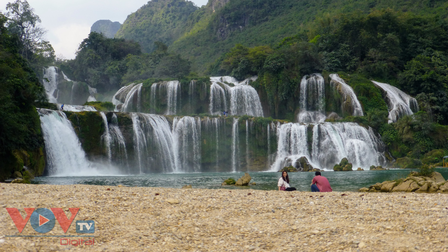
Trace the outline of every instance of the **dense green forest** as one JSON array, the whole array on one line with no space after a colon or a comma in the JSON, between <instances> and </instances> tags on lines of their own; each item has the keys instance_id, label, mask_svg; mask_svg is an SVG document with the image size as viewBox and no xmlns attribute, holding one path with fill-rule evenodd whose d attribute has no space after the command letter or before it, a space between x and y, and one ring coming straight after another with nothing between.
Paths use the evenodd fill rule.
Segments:
<instances>
[{"instance_id":1,"label":"dense green forest","mask_svg":"<svg viewBox=\"0 0 448 252\"><path fill-rule=\"evenodd\" d=\"M172 39L158 39L168 45L170 50L179 54L192 62L192 69L197 72L202 73L217 59L236 44L241 44L247 47L266 45L274 46L286 37L295 35L299 32L313 30L309 25L318 20L324 21L327 17L348 13L355 12L367 14L373 11L389 8L393 10L421 15L437 15L442 19L446 19L448 3L444 1L424 0L425 1L411 0L386 1L382 0L364 0L360 1L344 0L331 1L325 0L234 0L230 1L210 0L207 5L195 10L189 7L180 8L182 1L187 7L189 2L178 0L161 0L147 4L134 14L130 15L117 36L139 42L147 53L153 45L153 38L168 37ZM160 28L156 33L155 28Z\"/></svg>"},{"instance_id":2,"label":"dense green forest","mask_svg":"<svg viewBox=\"0 0 448 252\"><path fill-rule=\"evenodd\" d=\"M181 0L158 0L154 1L148 1L147 3L134 13L130 14L116 35L115 38L124 38L128 40L132 40L138 42L142 47L143 52L149 53L157 49L154 42L158 41L167 44L171 44L181 36L186 30L186 22L190 15L198 9L192 2Z\"/></svg>"},{"instance_id":3,"label":"dense green forest","mask_svg":"<svg viewBox=\"0 0 448 252\"><path fill-rule=\"evenodd\" d=\"M0 168L0 181L10 177L13 173L28 180L34 175L41 175L44 170L45 162L43 152L43 139L40 126L40 121L36 109L36 104L46 102L46 98L44 93L44 89L32 68L33 59L37 57L32 47L26 47L31 45L24 42L18 33L11 32L6 28L8 20L4 15L0 14L0 124L0 157L2 170ZM28 170L23 169L24 165L28 167Z\"/></svg>"},{"instance_id":4,"label":"dense green forest","mask_svg":"<svg viewBox=\"0 0 448 252\"><path fill-rule=\"evenodd\" d=\"M142 81L151 78L155 79L172 78L180 78L189 74L190 70L190 63L186 60L182 59L179 55L168 52L165 44L157 41L154 43L157 49L150 54L142 53L138 43L121 39L109 39L98 33L92 32L80 45L75 59L63 61L58 63L61 68L71 79L83 81L98 89L99 92L115 91L120 87L136 81Z\"/></svg>"}]
</instances>

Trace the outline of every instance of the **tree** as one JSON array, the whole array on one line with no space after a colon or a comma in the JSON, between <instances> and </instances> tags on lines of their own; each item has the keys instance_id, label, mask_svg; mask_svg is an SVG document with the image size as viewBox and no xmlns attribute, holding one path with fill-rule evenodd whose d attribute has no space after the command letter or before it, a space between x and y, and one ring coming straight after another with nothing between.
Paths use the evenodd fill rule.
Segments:
<instances>
[{"instance_id":1,"label":"tree","mask_svg":"<svg viewBox=\"0 0 448 252\"><path fill-rule=\"evenodd\" d=\"M31 58L33 53L35 53L38 48L42 46L42 38L45 33L44 29L37 24L41 22L40 17L33 13L33 10L27 1L16 0L16 1L12 3L8 3L6 9L7 11L6 16L8 19L7 26L10 33L17 35L21 44L21 48L20 52L23 57L27 59Z\"/></svg>"}]
</instances>

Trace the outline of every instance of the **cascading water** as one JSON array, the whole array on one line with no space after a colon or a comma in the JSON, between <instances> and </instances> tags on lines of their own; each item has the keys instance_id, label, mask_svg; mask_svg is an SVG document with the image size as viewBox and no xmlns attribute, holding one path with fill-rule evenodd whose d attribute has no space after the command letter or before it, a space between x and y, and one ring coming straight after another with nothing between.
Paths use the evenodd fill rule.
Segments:
<instances>
[{"instance_id":1,"label":"cascading water","mask_svg":"<svg viewBox=\"0 0 448 252\"><path fill-rule=\"evenodd\" d=\"M353 167L360 167L368 170L371 165L383 165L386 161L384 153L384 147L381 141L375 135L371 129L367 129L354 123L325 123L314 125L312 133L312 143L308 143L307 131L310 126L294 123L282 124L278 130L278 146L277 157L274 163L271 167L271 171L277 171L286 166L292 165L294 166L299 158L306 157L310 163L314 168L332 169L335 164L340 162L342 158L346 157L353 165ZM311 155L307 146L312 146Z\"/></svg>"},{"instance_id":2,"label":"cascading water","mask_svg":"<svg viewBox=\"0 0 448 252\"><path fill-rule=\"evenodd\" d=\"M239 144L238 127L238 118L233 118L232 131L232 172L236 172L239 168L239 157L238 152L239 152L238 148Z\"/></svg>"},{"instance_id":3,"label":"cascading water","mask_svg":"<svg viewBox=\"0 0 448 252\"><path fill-rule=\"evenodd\" d=\"M180 171L175 152L173 135L170 129L170 126L166 118L162 116L150 114L136 113L131 113L134 133L133 142L134 140L134 151L136 154L136 158L138 165L138 172L142 173L151 172L173 172Z\"/></svg>"},{"instance_id":4,"label":"cascading water","mask_svg":"<svg viewBox=\"0 0 448 252\"><path fill-rule=\"evenodd\" d=\"M57 95L55 96L56 91L58 86L58 79L57 68L53 66L47 67L49 68L44 69L43 82L46 93L50 103L57 103Z\"/></svg>"},{"instance_id":5,"label":"cascading water","mask_svg":"<svg viewBox=\"0 0 448 252\"><path fill-rule=\"evenodd\" d=\"M141 103L141 89L143 84L141 83L132 86L127 93L123 104L122 105L120 109L120 112L128 112L133 111L138 112L142 109L140 109Z\"/></svg>"},{"instance_id":6,"label":"cascading water","mask_svg":"<svg viewBox=\"0 0 448 252\"><path fill-rule=\"evenodd\" d=\"M210 106L209 104L210 114L219 114L228 109L227 100L230 104L230 115L246 115L258 117L263 117L263 111L258 94L254 88L248 84L251 81L256 81L256 76L241 82L238 82L235 78L227 76L221 77L211 77L210 80L212 82L210 94Z\"/></svg>"},{"instance_id":7,"label":"cascading water","mask_svg":"<svg viewBox=\"0 0 448 252\"><path fill-rule=\"evenodd\" d=\"M99 175L96 165L93 164L87 160L86 155L70 122L64 112L41 109L40 112L41 125L43 133L47 158L47 170L49 175L54 176L84 176ZM114 173L114 170L108 170L107 173Z\"/></svg>"},{"instance_id":8,"label":"cascading water","mask_svg":"<svg viewBox=\"0 0 448 252\"><path fill-rule=\"evenodd\" d=\"M115 111L118 112L120 111L123 104L126 100L127 97L129 93L134 87L134 86L138 84L132 83L131 84L121 87L114 95L112 99L112 102L115 106Z\"/></svg>"},{"instance_id":9,"label":"cascading water","mask_svg":"<svg viewBox=\"0 0 448 252\"><path fill-rule=\"evenodd\" d=\"M151 87L151 98L150 102L151 106L151 112L156 113L158 95L162 94L164 91L166 94L166 101L167 107L164 113L166 115L176 115L177 111L177 107L180 102L180 98L181 86L179 81L170 81L166 82L158 83L153 83Z\"/></svg>"},{"instance_id":10,"label":"cascading water","mask_svg":"<svg viewBox=\"0 0 448 252\"><path fill-rule=\"evenodd\" d=\"M195 118L186 116L181 118L176 117L173 122L174 142L174 146L179 166L177 167L180 169L175 172L201 172L201 122L200 118Z\"/></svg>"},{"instance_id":11,"label":"cascading water","mask_svg":"<svg viewBox=\"0 0 448 252\"><path fill-rule=\"evenodd\" d=\"M388 122L391 123L396 122L400 118L407 115L411 115L419 110L418 103L416 99L408 95L399 89L395 87L385 83L375 82L377 81L372 81L376 86L383 90L386 94L385 99L388 106L389 110Z\"/></svg>"},{"instance_id":12,"label":"cascading water","mask_svg":"<svg viewBox=\"0 0 448 252\"><path fill-rule=\"evenodd\" d=\"M246 166L248 170L249 168L249 159L250 161L249 154L249 122L250 121L246 120Z\"/></svg>"},{"instance_id":13,"label":"cascading water","mask_svg":"<svg viewBox=\"0 0 448 252\"><path fill-rule=\"evenodd\" d=\"M323 77L319 74L313 74L310 76L303 76L300 86L300 96L299 100L300 104L300 111L297 117L298 122L305 123L317 123L325 121L326 118L325 113L325 88L324 81Z\"/></svg>"},{"instance_id":14,"label":"cascading water","mask_svg":"<svg viewBox=\"0 0 448 252\"><path fill-rule=\"evenodd\" d=\"M105 130L103 135L101 137L107 150L107 154L109 162L111 162L111 155L112 157L111 148L111 136L108 123L107 118L104 112L100 112L100 114L103 120Z\"/></svg>"},{"instance_id":15,"label":"cascading water","mask_svg":"<svg viewBox=\"0 0 448 252\"><path fill-rule=\"evenodd\" d=\"M330 84L331 85L339 91L342 95L343 100L341 105L342 107L342 111L348 111L354 116L363 116L363 110L361 105L356 95L351 87L347 84L345 82L342 78L340 78L338 74L330 74L331 81Z\"/></svg>"},{"instance_id":16,"label":"cascading water","mask_svg":"<svg viewBox=\"0 0 448 252\"><path fill-rule=\"evenodd\" d=\"M129 168L127 151L126 148L126 144L125 139L118 125L118 120L116 115L115 112L112 116L111 121L108 126L109 127L110 143L111 157L115 163L117 163L119 167L125 167ZM127 170L128 174L130 172L128 168Z\"/></svg>"},{"instance_id":17,"label":"cascading water","mask_svg":"<svg viewBox=\"0 0 448 252\"><path fill-rule=\"evenodd\" d=\"M209 113L212 115L219 115L223 113L223 111L228 111L227 98L227 88L223 88L221 85L216 82L212 82L210 89L210 96Z\"/></svg>"}]
</instances>

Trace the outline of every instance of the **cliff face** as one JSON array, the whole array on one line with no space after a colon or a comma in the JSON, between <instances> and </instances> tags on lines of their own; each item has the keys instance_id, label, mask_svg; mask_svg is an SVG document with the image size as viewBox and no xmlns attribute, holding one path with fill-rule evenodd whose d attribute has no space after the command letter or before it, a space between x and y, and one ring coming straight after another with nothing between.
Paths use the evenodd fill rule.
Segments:
<instances>
[{"instance_id":1,"label":"cliff face","mask_svg":"<svg viewBox=\"0 0 448 252\"><path fill-rule=\"evenodd\" d=\"M102 33L105 37L110 38L114 38L114 37L117 32L121 27L121 24L118 22L113 22L109 20L98 20L93 24L91 28L91 32L93 32Z\"/></svg>"}]
</instances>

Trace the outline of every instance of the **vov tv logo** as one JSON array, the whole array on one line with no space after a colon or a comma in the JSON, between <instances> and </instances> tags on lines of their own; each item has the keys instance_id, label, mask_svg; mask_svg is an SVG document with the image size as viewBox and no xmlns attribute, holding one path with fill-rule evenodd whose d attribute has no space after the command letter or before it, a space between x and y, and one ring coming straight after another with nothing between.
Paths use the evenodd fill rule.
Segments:
<instances>
[{"instance_id":1,"label":"vov tv logo","mask_svg":"<svg viewBox=\"0 0 448 252\"><path fill-rule=\"evenodd\" d=\"M28 222L29 221L32 227L36 232L43 233L47 233L53 229L55 225L56 221L58 222L65 234L67 232L78 212L80 208L69 208L71 215L70 220L62 209L63 208L49 208L51 209L43 208L24 208L27 217L23 218L21 214L17 208L6 208L6 209L14 223L20 234L23 230ZM76 221L76 233L94 233L95 229L95 224L93 220L87 221Z\"/></svg>"}]
</instances>

